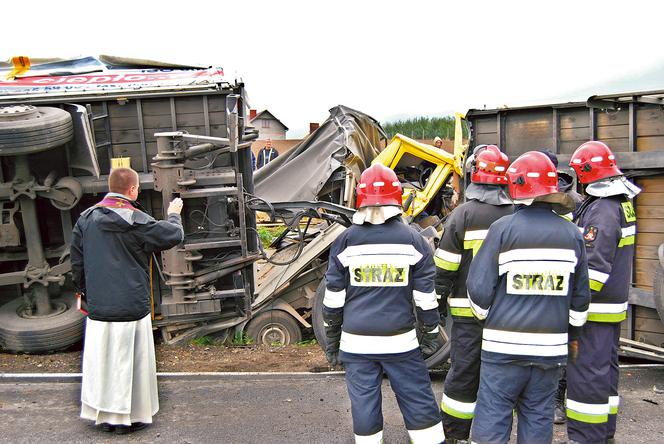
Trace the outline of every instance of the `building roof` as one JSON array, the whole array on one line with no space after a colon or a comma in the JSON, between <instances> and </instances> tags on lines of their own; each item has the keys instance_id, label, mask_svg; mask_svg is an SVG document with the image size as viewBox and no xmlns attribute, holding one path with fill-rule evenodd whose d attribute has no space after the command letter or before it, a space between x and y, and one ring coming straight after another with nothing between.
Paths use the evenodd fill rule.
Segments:
<instances>
[{"instance_id":1,"label":"building roof","mask_svg":"<svg viewBox=\"0 0 664 444\"><path fill-rule=\"evenodd\" d=\"M266 109L258 113L254 118L249 121L252 122L255 120L260 118L267 119L275 120L284 127L284 128L287 132L289 130L287 126Z\"/></svg>"}]
</instances>

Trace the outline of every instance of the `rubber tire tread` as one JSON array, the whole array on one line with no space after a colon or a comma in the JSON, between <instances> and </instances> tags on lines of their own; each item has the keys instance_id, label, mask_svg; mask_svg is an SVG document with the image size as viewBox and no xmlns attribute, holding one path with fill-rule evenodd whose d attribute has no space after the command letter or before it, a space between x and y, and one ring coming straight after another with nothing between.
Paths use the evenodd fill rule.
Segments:
<instances>
[{"instance_id":1,"label":"rubber tire tread","mask_svg":"<svg viewBox=\"0 0 664 444\"><path fill-rule=\"evenodd\" d=\"M23 298L17 298L0 307L0 347L5 350L15 352L39 353L55 351L67 348L82 339L85 321L85 317L76 307L76 301L74 295L67 295L52 301L66 303L67 310L59 315L47 318L35 319L27 319L19 317L16 310L24 303Z\"/></svg>"},{"instance_id":2,"label":"rubber tire tread","mask_svg":"<svg viewBox=\"0 0 664 444\"><path fill-rule=\"evenodd\" d=\"M59 108L51 107L36 107L41 117L22 120L6 120L0 119L0 135L15 134L27 131L31 131L41 129L47 129L61 125L64 122L72 122L71 114Z\"/></svg>"},{"instance_id":3,"label":"rubber tire tread","mask_svg":"<svg viewBox=\"0 0 664 444\"><path fill-rule=\"evenodd\" d=\"M30 138L39 137L50 134L48 133L59 131L65 128L68 128L72 126L67 120L61 124L48 128L36 129L32 129L28 131L17 133L12 133L0 134L0 141L13 141L17 139Z\"/></svg>"},{"instance_id":4,"label":"rubber tire tread","mask_svg":"<svg viewBox=\"0 0 664 444\"><path fill-rule=\"evenodd\" d=\"M41 143L30 142L22 143L0 143L0 156L12 156L28 154L44 151L63 145L73 139L73 128L64 133L53 136L47 136L41 139Z\"/></svg>"},{"instance_id":5,"label":"rubber tire tread","mask_svg":"<svg viewBox=\"0 0 664 444\"><path fill-rule=\"evenodd\" d=\"M50 140L70 137L73 133L73 128L70 126L63 126L56 129L48 130L49 131L35 136L25 137L22 136L17 138L5 139L0 138L0 147L10 146L13 147L27 147L41 143L45 140Z\"/></svg>"},{"instance_id":6,"label":"rubber tire tread","mask_svg":"<svg viewBox=\"0 0 664 444\"><path fill-rule=\"evenodd\" d=\"M271 345L259 343L256 336L261 331L263 327L271 323L280 324L290 333L290 342L282 345L292 345L302 340L302 335L299 324L295 318L286 312L278 309L274 309L259 313L249 321L245 329L246 335L253 339L255 344L262 345Z\"/></svg>"}]
</instances>

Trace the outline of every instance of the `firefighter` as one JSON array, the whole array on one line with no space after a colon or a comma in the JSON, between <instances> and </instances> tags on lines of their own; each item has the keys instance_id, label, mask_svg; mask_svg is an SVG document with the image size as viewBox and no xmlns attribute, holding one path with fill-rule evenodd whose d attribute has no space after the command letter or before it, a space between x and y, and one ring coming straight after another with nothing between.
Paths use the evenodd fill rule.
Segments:
<instances>
[{"instance_id":1,"label":"firefighter","mask_svg":"<svg viewBox=\"0 0 664 444\"><path fill-rule=\"evenodd\" d=\"M516 205L514 214L502 218L492 224L482 245L471 264L467 281L468 299L474 315L483 322L480 382L471 439L478 444L507 443L510 438L514 409L518 417L517 442L530 444L551 443L553 430L554 399L561 367L566 364L568 352L568 338L573 340L586 319L590 297L585 245L581 234L575 225L554 213L563 214L575 208L572 199L566 194L558 191L557 172L552 162L543 153L533 151L522 154L507 170L508 190Z\"/></svg>"},{"instance_id":2,"label":"firefighter","mask_svg":"<svg viewBox=\"0 0 664 444\"><path fill-rule=\"evenodd\" d=\"M402 188L395 173L384 165L376 164L365 170L356 189L356 203L358 210L353 219L353 224L335 240L330 250L323 310L327 341L326 356L331 365L343 362L346 372L346 381L352 409L353 425L356 443L382 443L383 423L381 408L381 385L383 374L387 375L394 391L412 443L432 444L444 442L442 422L422 353L431 354L440 346L437 341L440 318L434 284L435 268L431 249L423 238L401 220ZM423 339L418 344L415 312Z\"/></svg>"},{"instance_id":3,"label":"firefighter","mask_svg":"<svg viewBox=\"0 0 664 444\"><path fill-rule=\"evenodd\" d=\"M487 145L477 152L471 164L471 182L466 191L467 202L457 207L451 214L445 224L442 238L436 251L434 259L437 266L436 291L441 297L440 306L443 316L447 305L447 296L451 295L449 302L453 322L451 333L451 367L446 377L441 405L445 434L448 442L465 442L469 436L479 382L482 327L473 317L467 296L466 280L472 259L480 247L491 224L502 217L513 213L513 206L505 188L507 184L506 174L509 163L508 157L494 145Z\"/></svg>"},{"instance_id":4,"label":"firefighter","mask_svg":"<svg viewBox=\"0 0 664 444\"><path fill-rule=\"evenodd\" d=\"M583 201L583 197L574 189L574 180L572 176L565 172L558 171L558 185L559 191L567 193L574 200L575 206L574 211L565 214L561 214L561 216L572 222L578 208ZM565 396L567 384L566 375L566 370L564 367L561 372L561 377L559 381L558 388L555 397L555 401L554 424L562 424L566 422L565 403ZM557 169L559 164L557 155L548 149L540 149L539 151L547 155Z\"/></svg>"},{"instance_id":5,"label":"firefighter","mask_svg":"<svg viewBox=\"0 0 664 444\"><path fill-rule=\"evenodd\" d=\"M568 437L572 442L585 443L613 442L619 402L618 391L618 347L620 324L626 317L628 294L631 282L636 228L636 217L632 200L641 190L625 178L616 163L615 157L607 145L598 141L590 141L581 145L572 155L570 165L576 172L579 182L585 186L586 198L577 212L576 222L582 232L588 259L591 299L588 320L582 331L579 341L579 358L567 370L568 388L566 405Z\"/></svg>"}]
</instances>

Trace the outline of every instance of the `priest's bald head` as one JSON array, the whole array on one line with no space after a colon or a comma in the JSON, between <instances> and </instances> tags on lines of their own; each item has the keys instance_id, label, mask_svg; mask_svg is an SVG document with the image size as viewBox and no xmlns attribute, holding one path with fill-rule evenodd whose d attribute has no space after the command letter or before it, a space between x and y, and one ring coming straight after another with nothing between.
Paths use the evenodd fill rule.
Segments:
<instances>
[{"instance_id":1,"label":"priest's bald head","mask_svg":"<svg viewBox=\"0 0 664 444\"><path fill-rule=\"evenodd\" d=\"M139 190L139 177L137 172L129 168L116 168L111 171L108 179L109 191L115 193L121 194L129 198L133 201L137 199Z\"/></svg>"}]
</instances>

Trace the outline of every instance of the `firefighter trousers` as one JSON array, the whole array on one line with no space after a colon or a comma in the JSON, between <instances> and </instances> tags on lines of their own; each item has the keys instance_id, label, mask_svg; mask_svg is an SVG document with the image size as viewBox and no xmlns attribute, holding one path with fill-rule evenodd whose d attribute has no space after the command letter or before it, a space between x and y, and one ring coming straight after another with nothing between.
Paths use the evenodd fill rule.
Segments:
<instances>
[{"instance_id":1,"label":"firefighter trousers","mask_svg":"<svg viewBox=\"0 0 664 444\"><path fill-rule=\"evenodd\" d=\"M448 439L453 438L459 440L463 440L469 437L472 419L473 418L480 377L482 326L475 322L458 322L454 321L451 330L451 367L446 377L441 405L445 435Z\"/></svg>"},{"instance_id":2,"label":"firefighter trousers","mask_svg":"<svg viewBox=\"0 0 664 444\"><path fill-rule=\"evenodd\" d=\"M479 444L505 444L509 442L513 423L513 411L516 410L518 422L517 444L551 444L553 436L554 398L560 373L560 368L541 368L533 365L499 364L483 361L481 368L481 373L476 410L472 426L472 442Z\"/></svg>"},{"instance_id":3,"label":"firefighter trousers","mask_svg":"<svg viewBox=\"0 0 664 444\"><path fill-rule=\"evenodd\" d=\"M397 360L383 359L375 359L368 355L354 355L352 360L344 361L345 375L351 406L355 439L356 443L382 443L383 426L381 385L384 373L388 376L391 387L394 392L412 443L417 444L436 444L444 442L444 436L440 413L432 388L428 371L419 349L415 349L413 353L408 353L406 358Z\"/></svg>"},{"instance_id":4,"label":"firefighter trousers","mask_svg":"<svg viewBox=\"0 0 664 444\"><path fill-rule=\"evenodd\" d=\"M620 331L620 323L587 322L583 327L579 340L578 356L575 362L568 363L567 374L567 398L566 402L567 420L567 430L569 439L584 444L604 443L615 435L619 401L618 392L619 371L618 362L618 347Z\"/></svg>"}]
</instances>

